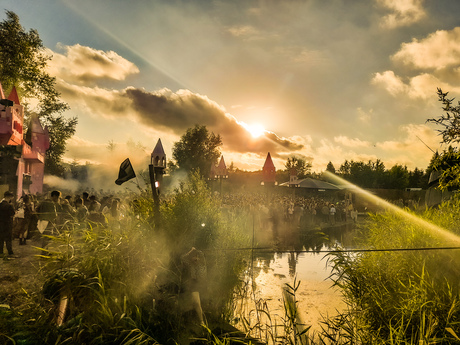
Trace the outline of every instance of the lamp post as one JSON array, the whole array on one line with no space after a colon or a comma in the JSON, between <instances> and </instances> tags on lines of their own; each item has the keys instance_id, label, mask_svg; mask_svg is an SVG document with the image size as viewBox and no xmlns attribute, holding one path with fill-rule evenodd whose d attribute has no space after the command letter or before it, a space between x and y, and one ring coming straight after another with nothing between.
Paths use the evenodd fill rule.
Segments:
<instances>
[{"instance_id":1,"label":"lamp post","mask_svg":"<svg viewBox=\"0 0 460 345\"><path fill-rule=\"evenodd\" d=\"M166 167L166 157L160 138L151 154L151 161L149 165L149 174L152 191L154 206L153 210L154 212L154 219L155 227L159 227L160 223L160 202L159 198L160 192L160 188L162 185L164 170Z\"/></svg>"}]
</instances>

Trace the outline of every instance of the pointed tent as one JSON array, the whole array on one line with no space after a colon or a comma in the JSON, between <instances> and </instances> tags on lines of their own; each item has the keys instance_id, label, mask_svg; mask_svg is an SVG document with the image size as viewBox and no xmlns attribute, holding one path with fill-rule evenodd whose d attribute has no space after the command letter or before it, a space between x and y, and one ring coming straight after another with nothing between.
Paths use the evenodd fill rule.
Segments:
<instances>
[{"instance_id":1,"label":"pointed tent","mask_svg":"<svg viewBox=\"0 0 460 345\"><path fill-rule=\"evenodd\" d=\"M161 139L158 139L158 141L151 155L151 164L155 167L159 167L166 168L166 155L163 148L161 141Z\"/></svg>"},{"instance_id":2,"label":"pointed tent","mask_svg":"<svg viewBox=\"0 0 460 345\"><path fill-rule=\"evenodd\" d=\"M271 157L269 151L263 167L263 182L266 183L275 183L276 179L276 170L272 160Z\"/></svg>"},{"instance_id":3,"label":"pointed tent","mask_svg":"<svg viewBox=\"0 0 460 345\"><path fill-rule=\"evenodd\" d=\"M224 158L225 157L221 156L221 160L220 160L219 164L215 170L215 174L218 176L223 177L228 175L227 170L227 168L225 163Z\"/></svg>"}]
</instances>

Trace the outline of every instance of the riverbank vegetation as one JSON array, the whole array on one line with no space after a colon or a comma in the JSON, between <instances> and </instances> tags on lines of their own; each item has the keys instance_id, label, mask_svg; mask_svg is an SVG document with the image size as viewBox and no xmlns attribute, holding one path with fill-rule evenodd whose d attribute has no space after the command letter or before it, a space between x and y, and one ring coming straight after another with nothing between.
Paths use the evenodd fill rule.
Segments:
<instances>
[{"instance_id":1,"label":"riverbank vegetation","mask_svg":"<svg viewBox=\"0 0 460 345\"><path fill-rule=\"evenodd\" d=\"M429 209L419 216L430 223L425 226L402 214L387 213L372 215L370 221L363 226L361 248L369 248L370 251L352 253L339 251L331 254L329 259L334 271L332 278L335 284L341 288L348 307L348 311L327 322L328 331L335 330L339 337L339 343L414 344L458 343L460 332L459 273L460 251L455 247L459 247L460 239L450 236L446 238L445 234L459 234L458 230L460 198L458 196L434 209ZM430 225L435 223L439 228Z\"/></svg>"},{"instance_id":2,"label":"riverbank vegetation","mask_svg":"<svg viewBox=\"0 0 460 345\"><path fill-rule=\"evenodd\" d=\"M460 309L458 290L458 264L460 253L454 249L432 249L457 246L456 237L445 238L444 233L457 233L460 205L460 198L456 197L435 209L427 209L420 215L413 215L439 227L425 225L401 214L385 213L370 215L369 221L362 225L360 247L376 251L353 252L337 251L328 256L333 269L332 281L342 290L349 309L335 317L323 320L323 332L314 332L300 320L297 300L298 282L286 286L283 302L285 313L282 324L275 323L264 301L247 294L253 288L251 280L245 280L251 259L248 251L239 251L234 248L251 248L252 233L234 217L230 222L222 215L219 197L211 193L205 182L197 175L193 175L169 197L164 199L161 206L161 227L153 226L153 210L149 191L139 191L126 216L121 222L102 226L92 223L88 228L70 220L51 239L50 245L36 263L38 272L28 288L20 287L8 296L3 296L0 308L0 339L7 344L173 344L232 342L227 325L237 325L240 331L238 342L247 334L246 343L258 341L280 344L357 344L361 343L388 344L454 343L458 341ZM206 286L201 295L205 326L200 326L193 309L182 308L187 303L182 298L181 258L193 247L205 253L207 273ZM240 311L235 301L243 296L252 298L253 306Z\"/></svg>"},{"instance_id":3,"label":"riverbank vegetation","mask_svg":"<svg viewBox=\"0 0 460 345\"><path fill-rule=\"evenodd\" d=\"M56 233L50 237L51 241L45 252L37 250L36 254L42 254L36 263L39 274L29 276L38 283L24 288L16 285L17 290L3 296L0 308L0 342L6 344L160 344L188 343L190 337L210 337L200 325L194 309L187 306L195 301L183 293L184 284L181 263L183 256L193 247L204 253L206 260L205 272L207 276L201 299L206 325L212 330L229 319L228 301L239 280L239 274L247 265L242 254L229 248L249 246L249 237L243 231L226 222L219 216L220 206L218 198L212 196L204 181L197 175L192 175L187 182L183 182L173 195L161 204L161 227L155 228L152 221L153 213L152 204L147 191L142 191L132 203L128 215L117 225L102 226L94 223L87 227L70 220Z\"/></svg>"}]
</instances>

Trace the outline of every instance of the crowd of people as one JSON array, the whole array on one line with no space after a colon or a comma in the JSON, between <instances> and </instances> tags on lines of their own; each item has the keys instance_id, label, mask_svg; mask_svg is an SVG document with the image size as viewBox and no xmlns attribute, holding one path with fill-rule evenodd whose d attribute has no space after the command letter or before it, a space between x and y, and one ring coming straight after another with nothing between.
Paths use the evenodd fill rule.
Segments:
<instances>
[{"instance_id":1,"label":"crowd of people","mask_svg":"<svg viewBox=\"0 0 460 345\"><path fill-rule=\"evenodd\" d=\"M311 230L315 231L319 229L349 222L356 222L358 218L358 212L350 197L339 201L334 195L326 196L302 196L268 195L264 193L242 193L238 194L228 194L222 196L222 209L225 215L233 222L240 222L241 226L254 230L255 240L259 243L289 243L298 241L300 235Z\"/></svg>"},{"instance_id":2,"label":"crowd of people","mask_svg":"<svg viewBox=\"0 0 460 345\"><path fill-rule=\"evenodd\" d=\"M14 253L12 243L13 239L18 239L18 245L27 245L27 239L33 236L38 236L42 237L41 248L45 249L49 241L49 236L57 233L66 226L70 226L82 229L97 223L106 226L110 225L113 229L121 227L119 222L125 211L120 199L110 194L99 199L97 195L84 192L80 194L63 196L60 191L54 190L48 194L42 195L24 195L15 202L13 193L6 191L0 205L0 255L3 255L3 249L6 245L8 256L13 257Z\"/></svg>"},{"instance_id":3,"label":"crowd of people","mask_svg":"<svg viewBox=\"0 0 460 345\"><path fill-rule=\"evenodd\" d=\"M133 205L122 202L120 198L113 195L105 195L99 198L98 193L91 194L86 192L74 195L62 195L60 191L55 190L47 194L41 195L24 195L16 202L11 192L5 192L4 197L0 205L0 255L2 255L4 244L10 256L14 255L10 239L18 239L18 245L25 245L31 236L38 236L42 238L41 247L45 249L49 242L48 237L66 226L70 226L83 229L96 223L108 226L114 229L120 228L120 221ZM222 195L222 212L231 218L240 217L252 218L256 225L258 230L272 233L276 236L287 228L296 230L303 229L313 229L318 227L333 225L337 223L357 220L358 213L350 198L338 201L332 197L323 197L313 196L309 197L272 195L268 197L265 193L233 193Z\"/></svg>"},{"instance_id":4,"label":"crowd of people","mask_svg":"<svg viewBox=\"0 0 460 345\"><path fill-rule=\"evenodd\" d=\"M269 198L264 193L252 193L250 194L231 194L223 195L223 208L230 213L253 212L259 217L273 218L276 217L288 221L295 227L310 227L320 225L335 224L336 222L357 221L358 212L350 198L338 201L333 197L320 197L314 196L308 197L275 195Z\"/></svg>"}]
</instances>

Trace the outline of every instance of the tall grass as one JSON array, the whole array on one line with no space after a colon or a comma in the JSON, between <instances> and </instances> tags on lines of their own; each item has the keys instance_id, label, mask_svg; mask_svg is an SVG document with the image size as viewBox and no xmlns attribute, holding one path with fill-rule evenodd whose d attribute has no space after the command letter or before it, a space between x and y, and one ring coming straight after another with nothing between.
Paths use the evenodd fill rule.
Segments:
<instances>
[{"instance_id":1,"label":"tall grass","mask_svg":"<svg viewBox=\"0 0 460 345\"><path fill-rule=\"evenodd\" d=\"M225 309L234 287L239 281L239 275L245 264L241 254L230 249L236 246L248 246L248 237L230 224L220 219L220 201L212 195L204 182L195 174L161 204L162 220L160 227L153 226L152 219L153 212L152 203L147 191L135 196L135 206L116 229L96 224L84 228L70 221L56 234L50 237L51 241L44 255L39 258L45 283L40 291L35 291L28 296L25 304L19 308L0 308L0 339L5 342L35 344L149 344L186 343L191 336L207 331L196 326L178 307L178 297L180 293L180 272L174 260L193 246L205 253L208 269L207 291L201 296L208 327L230 314ZM163 295L159 294L163 277L172 288ZM160 302L165 302L172 308L160 309Z\"/></svg>"},{"instance_id":2,"label":"tall grass","mask_svg":"<svg viewBox=\"0 0 460 345\"><path fill-rule=\"evenodd\" d=\"M334 271L332 278L336 286L340 286L349 311L326 323L327 333L340 335L340 343L348 344L361 343L386 344L415 344L456 343L460 328L459 319L460 315L458 269L459 261L459 251L435 250L410 250L420 248L428 248L446 245L442 240L429 231L413 224L405 218L389 213L372 215L371 220L363 227L363 242L361 246L372 249L410 249L406 251L390 251L366 252L357 254L340 252L332 253L328 259ZM437 211L427 210L421 216L440 225L458 231L458 198L442 205Z\"/></svg>"}]
</instances>

